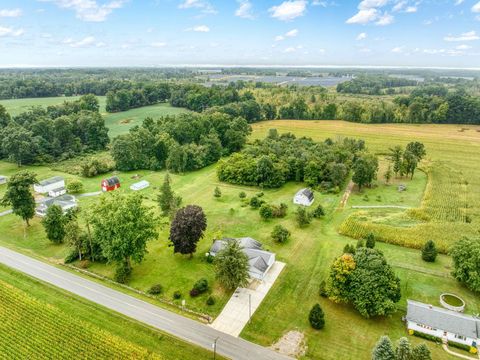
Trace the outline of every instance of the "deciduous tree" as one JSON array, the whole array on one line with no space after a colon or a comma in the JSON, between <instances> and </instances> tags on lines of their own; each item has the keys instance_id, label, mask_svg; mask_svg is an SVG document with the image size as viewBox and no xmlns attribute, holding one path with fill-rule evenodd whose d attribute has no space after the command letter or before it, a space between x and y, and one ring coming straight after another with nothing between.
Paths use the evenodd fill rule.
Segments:
<instances>
[{"instance_id":1,"label":"deciduous tree","mask_svg":"<svg viewBox=\"0 0 480 360\"><path fill-rule=\"evenodd\" d=\"M454 264L454 268L452 274L457 280L465 284L470 289L476 292L480 292L480 238L463 238L454 244L450 252Z\"/></svg>"},{"instance_id":2,"label":"deciduous tree","mask_svg":"<svg viewBox=\"0 0 480 360\"><path fill-rule=\"evenodd\" d=\"M65 235L65 231L66 219L64 215L61 207L57 205L52 205L48 207L45 217L42 219L42 223L45 229L48 239L54 243L59 244L63 242Z\"/></svg>"},{"instance_id":3,"label":"deciduous tree","mask_svg":"<svg viewBox=\"0 0 480 360\"><path fill-rule=\"evenodd\" d=\"M189 205L180 209L179 209L175 215L170 228L170 236L169 234L170 246L174 246L174 253L189 254L192 256L196 249L197 243L203 236L203 234L207 227L207 220L202 208L195 205Z\"/></svg>"},{"instance_id":4,"label":"deciduous tree","mask_svg":"<svg viewBox=\"0 0 480 360\"><path fill-rule=\"evenodd\" d=\"M249 273L248 272L249 265L248 264L248 259L246 255L242 250L239 244L235 239L227 242L224 248L218 252L215 258L215 263L216 277L225 289L234 289L238 287L244 287L248 282Z\"/></svg>"},{"instance_id":5,"label":"deciduous tree","mask_svg":"<svg viewBox=\"0 0 480 360\"><path fill-rule=\"evenodd\" d=\"M32 219L35 213L35 206L36 206L34 197L32 193L31 186L37 182L36 174L28 171L23 171L17 173L10 178L7 184L7 189L1 201L2 206L11 206L14 214L20 216L26 223L29 227L29 220Z\"/></svg>"}]
</instances>

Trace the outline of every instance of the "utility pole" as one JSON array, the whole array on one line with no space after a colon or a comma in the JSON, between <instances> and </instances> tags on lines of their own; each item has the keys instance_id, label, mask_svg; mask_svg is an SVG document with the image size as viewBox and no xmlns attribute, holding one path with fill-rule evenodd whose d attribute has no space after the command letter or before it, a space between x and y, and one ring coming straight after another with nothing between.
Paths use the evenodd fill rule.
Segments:
<instances>
[{"instance_id":1,"label":"utility pole","mask_svg":"<svg viewBox=\"0 0 480 360\"><path fill-rule=\"evenodd\" d=\"M216 360L216 350L217 342L219 338L218 336L214 341L214 343L212 345L214 351L213 354L213 360Z\"/></svg>"}]
</instances>

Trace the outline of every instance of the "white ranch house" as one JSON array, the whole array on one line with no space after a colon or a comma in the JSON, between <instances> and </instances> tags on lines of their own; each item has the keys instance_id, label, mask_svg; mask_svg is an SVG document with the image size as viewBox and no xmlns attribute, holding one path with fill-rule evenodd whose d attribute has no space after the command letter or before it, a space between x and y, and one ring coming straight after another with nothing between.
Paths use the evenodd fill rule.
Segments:
<instances>
[{"instance_id":1,"label":"white ranch house","mask_svg":"<svg viewBox=\"0 0 480 360\"><path fill-rule=\"evenodd\" d=\"M66 194L66 192L67 192L65 187L61 187L49 191L48 194L51 197L57 197Z\"/></svg>"},{"instance_id":2,"label":"white ranch house","mask_svg":"<svg viewBox=\"0 0 480 360\"><path fill-rule=\"evenodd\" d=\"M56 176L39 182L38 184L34 184L34 191L41 194L46 194L53 190L66 187L65 186L65 182L64 178L59 176Z\"/></svg>"},{"instance_id":3,"label":"white ranch house","mask_svg":"<svg viewBox=\"0 0 480 360\"><path fill-rule=\"evenodd\" d=\"M406 318L407 328L414 331L434 336L440 339L459 343L476 348L480 343L480 319L473 316L450 310L411 300L407 300L408 305Z\"/></svg>"},{"instance_id":4,"label":"white ranch house","mask_svg":"<svg viewBox=\"0 0 480 360\"><path fill-rule=\"evenodd\" d=\"M255 240L249 237L244 237L236 239L230 238L225 238L221 240L216 240L213 244L208 254L214 256L226 246L227 242L232 241L237 241L245 254L247 255L249 264L249 275L251 279L263 280L270 269L275 262L275 254L262 249L262 244Z\"/></svg>"},{"instance_id":5,"label":"white ranch house","mask_svg":"<svg viewBox=\"0 0 480 360\"><path fill-rule=\"evenodd\" d=\"M308 188L304 188L304 189L299 190L295 195L293 200L294 204L305 206L311 206L315 200L313 192L309 189Z\"/></svg>"},{"instance_id":6,"label":"white ranch house","mask_svg":"<svg viewBox=\"0 0 480 360\"><path fill-rule=\"evenodd\" d=\"M61 207L64 214L69 210L78 206L75 196L71 195L61 195L61 196L49 199L45 201L38 206L35 211L38 216L43 217L45 216L49 207L53 205L57 205Z\"/></svg>"}]
</instances>

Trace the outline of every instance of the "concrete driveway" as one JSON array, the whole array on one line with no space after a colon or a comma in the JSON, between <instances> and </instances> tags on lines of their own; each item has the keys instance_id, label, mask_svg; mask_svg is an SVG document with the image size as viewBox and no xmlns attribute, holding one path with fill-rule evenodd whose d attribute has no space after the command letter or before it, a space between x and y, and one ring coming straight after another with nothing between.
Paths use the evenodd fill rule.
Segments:
<instances>
[{"instance_id":1,"label":"concrete driveway","mask_svg":"<svg viewBox=\"0 0 480 360\"><path fill-rule=\"evenodd\" d=\"M238 337L241 332L248 322L265 297L285 266L285 263L276 261L270 269L262 282L256 280L252 282L248 288L238 288L234 293L220 314L210 326L222 332Z\"/></svg>"}]
</instances>

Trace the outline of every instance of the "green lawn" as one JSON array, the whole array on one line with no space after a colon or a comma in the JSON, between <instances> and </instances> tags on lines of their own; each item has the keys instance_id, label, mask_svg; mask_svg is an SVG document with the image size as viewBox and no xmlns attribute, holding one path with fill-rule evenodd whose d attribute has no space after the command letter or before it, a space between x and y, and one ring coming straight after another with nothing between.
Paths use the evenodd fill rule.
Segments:
<instances>
[{"instance_id":1,"label":"green lawn","mask_svg":"<svg viewBox=\"0 0 480 360\"><path fill-rule=\"evenodd\" d=\"M112 113L106 113L105 108L106 96L98 96L100 106L100 110L105 120L106 125L109 129L109 137L113 138L118 135L125 133L132 127L136 125L141 125L144 118L149 117L156 119L162 116L174 115L188 111L182 108L176 108L171 106L167 103L163 103L130 110L124 112ZM40 106L44 107L61 104L65 101L70 101L80 99L79 95L74 97L61 97L39 98L33 98L6 100L0 100L0 105L3 105L12 116L18 115L22 112L26 111L32 106Z\"/></svg>"},{"instance_id":2,"label":"green lawn","mask_svg":"<svg viewBox=\"0 0 480 360\"><path fill-rule=\"evenodd\" d=\"M218 183L214 166L183 175L172 175L174 190L183 197L183 204L198 204L204 208L209 223L205 238L200 241L197 252L192 259L173 254L172 248L168 247L168 226L159 224L160 238L150 243L145 261L135 267L130 285L145 290L157 282L165 287L164 296L169 300L176 289L185 294L188 307L214 315L218 314L230 295L221 290L215 281L213 267L204 260L204 254L208 249L215 234L226 236L251 236L264 243L266 248L277 253L277 258L288 265L241 336L249 340L268 346L290 330L298 329L306 334L308 348L305 359L369 359L371 349L381 335L388 334L395 340L407 334L401 318L404 314L407 297L439 306L439 295L445 291L460 295L466 301L468 314L480 312L479 297L457 283L449 274L452 266L449 257L442 255L432 264L423 262L418 250L377 242L377 247L382 250L402 281L402 299L398 305L399 310L393 317L365 320L349 306L334 304L318 296L318 288L332 261L352 239L338 234L338 229L347 217L358 210L351 209L350 205L398 205L418 207L425 201L424 193L430 191L431 178L419 170L412 181L406 179L396 180L390 186L379 180L374 188L353 192L345 209L341 211L337 210L342 194L317 194L316 203L322 203L327 210L326 219L316 220L308 227L299 230L294 221L292 197L303 184L289 183L279 189L263 190L265 201L277 204L284 202L289 205L289 216L280 220L262 221L257 212L244 205L237 195L244 190L249 198L261 189ZM478 167L473 154L480 149L480 134L473 129L460 132L456 126L383 125L379 127L339 122L291 121L276 121L254 124L252 138L264 137L269 128L276 127L281 132L290 131L300 135L307 135L319 140L344 136L365 138L368 148L382 155L391 146L414 140L424 141L428 154L428 165L436 169L439 160L451 165L459 164L472 187L471 208L474 227L478 210ZM54 246L49 244L37 219L26 232L17 217L10 215L0 219L0 228L5 229L0 236L0 244L60 261L67 251L64 246ZM368 210L368 215L394 226L399 235L406 228L418 225L405 216L404 210ZM211 292L217 300L215 306L206 306L205 301L209 294L193 299L186 295L193 283L201 277L207 278L212 285ZM323 331L312 331L306 317L312 305L318 301L325 310L327 325ZM165 172L137 171L141 178L151 181L151 187L143 192L152 206ZM273 242L269 235L274 225L281 223L292 232L292 239L282 246ZM110 277L113 272L113 265L93 264L88 269ZM119 173L122 184L121 191L129 191L128 186L137 180L132 178L133 173ZM87 191L99 190L101 177L83 180ZM42 178L62 172L43 167L32 167ZM448 355L432 343L428 343L436 359L448 359ZM18 170L14 165L0 162L0 173L8 175ZM81 207L88 208L97 198L80 200ZM214 187L218 185L223 195L219 200L213 197ZM396 185L401 182L407 184L407 191L399 193ZM458 228L446 227L444 232ZM68 180L76 176L65 175ZM386 168L383 160L380 167Z\"/></svg>"},{"instance_id":3,"label":"green lawn","mask_svg":"<svg viewBox=\"0 0 480 360\"><path fill-rule=\"evenodd\" d=\"M211 359L212 355L210 352L187 343L159 331L151 329L135 321L83 299L0 265L0 282L2 286L0 317L5 316L5 320L11 325L7 328L5 323L0 324L0 332L3 338L11 339L16 344L7 344L7 349L18 355L21 353L39 356L40 354L60 358L65 356L72 357L74 352L78 350L77 356L86 359L93 359L100 355L98 347L108 346L102 353L108 352L117 359L139 358L170 359ZM27 339L28 345L22 348L17 347L24 339L21 335L32 336L35 341ZM23 320L21 316L27 316L28 312L32 316ZM46 346L45 339L50 339L51 343ZM14 316L17 310L21 312ZM15 330L12 334L12 326Z\"/></svg>"}]
</instances>

